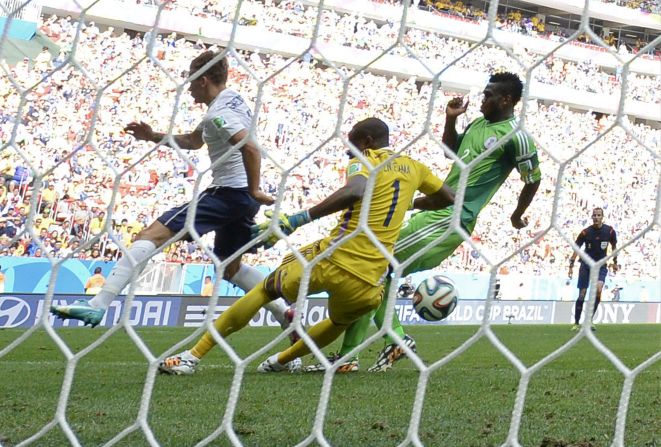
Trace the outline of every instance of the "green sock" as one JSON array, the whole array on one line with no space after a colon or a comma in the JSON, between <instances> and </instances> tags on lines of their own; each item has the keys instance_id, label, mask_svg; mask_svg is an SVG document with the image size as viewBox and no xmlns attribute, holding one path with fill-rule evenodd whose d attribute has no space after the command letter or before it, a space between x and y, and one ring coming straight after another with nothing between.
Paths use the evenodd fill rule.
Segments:
<instances>
[{"instance_id":1,"label":"green sock","mask_svg":"<svg viewBox=\"0 0 661 447\"><path fill-rule=\"evenodd\" d=\"M384 295L384 299L374 315L373 319L378 329L382 328L385 317L385 313L387 306L387 301L385 298L388 296L390 284L391 284L389 280L385 289ZM393 315L392 326L393 330L402 338L406 335L405 334L403 327L400 322L396 311ZM395 341L390 335L386 334L384 337L387 345L395 343Z\"/></svg>"},{"instance_id":2,"label":"green sock","mask_svg":"<svg viewBox=\"0 0 661 447\"><path fill-rule=\"evenodd\" d=\"M345 332L342 345L339 351L339 355L343 356L362 343L366 338L373 312L369 312L368 314L362 316L361 318L350 325Z\"/></svg>"}]
</instances>

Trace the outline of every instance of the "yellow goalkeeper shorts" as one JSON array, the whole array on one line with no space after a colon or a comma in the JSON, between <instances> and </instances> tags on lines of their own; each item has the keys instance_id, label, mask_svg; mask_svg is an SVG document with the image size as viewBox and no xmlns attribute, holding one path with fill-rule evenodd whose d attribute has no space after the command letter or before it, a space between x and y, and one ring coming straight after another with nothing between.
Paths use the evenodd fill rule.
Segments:
<instances>
[{"instance_id":1,"label":"yellow goalkeeper shorts","mask_svg":"<svg viewBox=\"0 0 661 447\"><path fill-rule=\"evenodd\" d=\"M311 270L306 295L327 292L329 296L328 301L329 317L334 324L341 325L348 325L379 306L383 297L383 285L374 286L353 275L326 258L320 261ZM297 300L304 273L304 265L292 254L287 256L279 267L266 278L265 287L269 295L282 297L292 303ZM320 254L320 240L298 250L305 259L310 261Z\"/></svg>"}]
</instances>

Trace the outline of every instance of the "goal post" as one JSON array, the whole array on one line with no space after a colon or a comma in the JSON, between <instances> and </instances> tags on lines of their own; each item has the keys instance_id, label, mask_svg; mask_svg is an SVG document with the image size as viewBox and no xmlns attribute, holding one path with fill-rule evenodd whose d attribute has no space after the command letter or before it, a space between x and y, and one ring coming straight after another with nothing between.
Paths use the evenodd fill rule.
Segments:
<instances>
[{"instance_id":1,"label":"goal post","mask_svg":"<svg viewBox=\"0 0 661 447\"><path fill-rule=\"evenodd\" d=\"M454 213L447 232L433 241L438 244L455 231L490 275L482 321L473 334L442 358L427 360L409 348L392 328L397 303L396 286L389 289L384 326L342 359L375 347L386 334L396 340L419 372L408 428L401 445L424 445L421 424L430 377L485 340L504 357L518 376L504 447L521 447L520 430L530 382L541 370L586 340L624 377L609 445L624 447L630 398L637 378L660 360L661 352L630 368L590 328L596 289L590 290L584 325L576 335L536 362L526 364L496 333L488 316L496 299L498 269L511 264L548 234L591 267L591 281L597 281L598 269L628 250L637 250L645 236L658 237L660 200L658 147L650 147L655 138L641 135L628 117L653 120L659 92L646 103L630 96L631 83L644 82L659 86L659 79L646 73L643 56L661 43L659 36L634 55L618 54L592 29L590 19L601 3L585 0L579 29L562 42L535 45L535 52L520 48L517 35L499 29L499 2L491 2L483 19L467 19L416 8L409 2L382 5L376 2L304 1L287 7L285 2L238 1L234 4L199 5L195 2L159 1L137 6L130 1L68 2L63 0L49 5L61 15L72 9L76 18L65 26L45 14L56 12L45 6L41 20L69 53L40 60L38 55L13 67L3 62L0 86L9 93L0 102L7 118L1 130L0 152L15 164L29 165L34 182L29 187L29 211L25 224L10 242L31 239L52 265L43 313L37 323L0 349L0 363L42 329L63 355L66 365L53 418L27 438L10 441L18 445L37 445L57 426L71 445L84 445L66 417L78 362L123 331L148 363L135 421L108 440L106 445L121 445L135 433L141 433L148 445L163 445L150 420L158 362L191 344L208 329L234 369L227 404L216 428L196 445L212 445L225 437L233 446L245 443L234 423L244 379L253 362L266 357L291 331L304 329L300 321L246 357L241 357L213 326L221 273L234 257L221 262L209 248L214 240L197 234L190 214L184 231L211 258L218 275L202 326L162 352L153 350L129 321L143 263L136 263L119 323L82 349L73 349L54 327L49 313L62 263L36 229L47 182L57 182L66 165L84 161L89 183L77 185L89 196L105 194L108 220L100 233L88 236L71 256L89 250L100 240L111 242L126 254L126 242L110 222L127 196L131 207L143 206L136 196L122 194L124 179L150 169L165 176L170 166L180 163L194 180L175 190L175 174L162 180L173 188L157 191L174 202L182 190L194 201L214 168L178 146L165 155L160 144L133 143L127 150L121 124L154 113L168 142L176 146L174 135L194 129L204 112L188 98L186 90L201 74L179 74L205 45L217 44L231 62L230 82L255 106L249 135L257 140L263 155L262 182L276 194L275 213L323 199L343 183L345 152L358 153L345 137L350 125L367 113L383 115L393 131L394 150L446 171L452 161L464 169L457 193L457 209L464 203L468 171L520 131L530 133L535 140L539 116L530 121L538 102L560 102L585 112L598 100L595 109L615 116L594 138L589 134L576 152L539 145L541 156L549 166L556 184L543 194L550 211L536 235L519 234L516 245L504 241L499 251L478 243L461 224L459 213ZM595 148L599 141L618 131L617 142L633 141L645 156L654 177L645 190L657 195L645 203L646 223L629 235L608 258L594 262L574 242L577 225L566 225L564 182L573 175L575 163ZM478 98L492 66L517 72L525 83L516 129L468 164L441 142L445 102L457 94ZM592 47L577 52L579 58L587 50L621 68L621 81L614 101L609 85L594 93L568 89L560 82L544 84L536 78L555 75L551 63L586 35ZM332 445L327 436L328 409L337 373L316 345L312 357L330 367L321 380L317 405L310 433L299 445ZM251 263L267 263L313 239L308 234L327 235L333 223L328 219L313 223L304 234L286 236L273 221L271 231L287 241L269 254L246 255ZM18 18L41 2L0 2L2 15ZM302 315L311 270L328 252L309 262L297 255L306 268L296 309ZM381 245L380 250L392 265L395 285L417 256L401 263ZM189 26L199 20L209 29L209 20L218 20L222 35L194 35ZM507 209L516 199L509 199L492 227L510 225ZM376 246L380 244L368 226L368 215L364 212L359 227ZM116 22L123 7L143 14ZM7 33L0 35L0 59L11 44ZM150 202L154 215L177 203ZM176 28L175 16L180 16L183 39L167 36ZM292 25L285 17L305 14L309 21ZM375 176L370 177L364 200L371 200ZM389 78L407 88L385 90ZM613 67L590 67L606 78ZM469 44L455 40L465 26ZM97 170L112 181L110 188L96 177ZM469 112L472 118L479 116L478 106L471 101ZM356 32L348 32L344 21L355 23ZM433 53L447 45L450 56ZM42 132L33 122L52 130L52 135ZM141 42L135 33L152 33ZM542 40L536 31L524 38ZM260 18L251 33L252 15ZM108 31L110 25L123 28L124 32ZM429 154L414 151L428 144ZM452 39L441 33L453 31Z\"/></svg>"}]
</instances>

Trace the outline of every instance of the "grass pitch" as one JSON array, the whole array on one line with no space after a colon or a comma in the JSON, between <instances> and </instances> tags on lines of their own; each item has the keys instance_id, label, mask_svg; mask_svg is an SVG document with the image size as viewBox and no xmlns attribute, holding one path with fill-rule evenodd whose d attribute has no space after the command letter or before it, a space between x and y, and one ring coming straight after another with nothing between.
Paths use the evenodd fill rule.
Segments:
<instances>
[{"instance_id":1,"label":"grass pitch","mask_svg":"<svg viewBox=\"0 0 661 447\"><path fill-rule=\"evenodd\" d=\"M523 446L609 447L613 441L616 415L624 378L621 372L585 338L531 378L519 432L519 440ZM484 336L474 346L432 374L427 388L419 434L424 445L457 447L498 446L505 442L521 374ZM388 373L372 374L365 372L382 346L374 344L361 353L361 372L335 376L323 433L333 446L395 446L405 441L420 373L409 360L402 360ZM136 420L148 366L144 357L124 332L117 332L78 363L65 416L82 445L103 445ZM13 446L35 434L55 416L65 369L64 356L43 330L34 334L0 361L0 445ZM255 361L245 375L234 419L234 428L242 444L254 446L285 446L298 444L311 433L323 377L319 374L257 374ZM205 358L198 374L188 377L157 376L147 420L159 444L166 446L194 445L216 430L222 419L234 372L229 358L217 347ZM661 361L645 369L635 380L628 411L625 446L661 446ZM604 325L598 327L597 338L629 368L634 368L661 350L661 325ZM494 326L495 335L528 367L573 338L568 326ZM475 326L408 327L407 331L417 339L419 356L428 364L451 352L477 331ZM158 355L193 331L187 328L144 328L137 331L153 354ZM255 351L278 333L275 329L249 328L230 337L230 343L241 356ZM78 352L99 337L104 330L79 328L57 330L71 349ZM63 432L57 426L32 445L57 446L70 445ZM117 444L123 446L149 445L141 431L133 432ZM20 330L1 330L0 350L21 334ZM232 445L224 434L210 445Z\"/></svg>"}]
</instances>

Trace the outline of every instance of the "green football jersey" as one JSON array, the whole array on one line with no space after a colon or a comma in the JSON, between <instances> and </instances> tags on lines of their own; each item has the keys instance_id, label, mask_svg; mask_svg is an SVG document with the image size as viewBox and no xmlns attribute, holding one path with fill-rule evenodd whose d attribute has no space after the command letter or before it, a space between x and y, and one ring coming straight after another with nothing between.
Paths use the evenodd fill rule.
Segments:
<instances>
[{"instance_id":1,"label":"green football jersey","mask_svg":"<svg viewBox=\"0 0 661 447\"><path fill-rule=\"evenodd\" d=\"M471 167L468 176L461 219L464 226L472 232L478 215L505 181L514 168L518 169L522 181L527 184L535 183L541 179L541 174L536 147L532 138L523 131L520 130L511 134L507 141L502 141L495 150ZM458 138L458 149L457 154L466 165L477 158L489 149L494 147L503 138L518 126L515 117L496 123L491 123L482 116L472 122ZM454 163L444 183L458 191L461 172L461 167Z\"/></svg>"}]
</instances>

